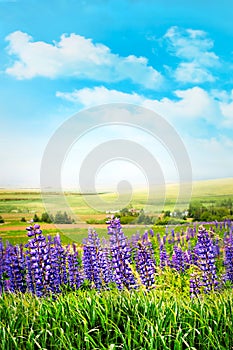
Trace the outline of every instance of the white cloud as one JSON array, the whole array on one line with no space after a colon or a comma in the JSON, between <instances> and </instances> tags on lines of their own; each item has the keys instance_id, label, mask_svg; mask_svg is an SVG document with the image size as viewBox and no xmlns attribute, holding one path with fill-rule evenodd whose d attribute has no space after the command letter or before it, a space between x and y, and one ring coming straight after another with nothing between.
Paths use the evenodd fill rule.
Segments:
<instances>
[{"instance_id":1,"label":"white cloud","mask_svg":"<svg viewBox=\"0 0 233 350\"><path fill-rule=\"evenodd\" d=\"M149 99L142 95L135 93L130 94L115 90L110 90L102 86L100 87L90 88L86 88L78 90L74 90L73 92L57 92L56 96L81 105L85 107L95 106L108 103L130 103L146 107L155 111L175 124L179 121L189 123L192 121L194 122L198 119L206 120L210 124L216 125L217 123L221 123L221 119L225 116L222 113L222 108L220 102L207 93L205 90L199 87L195 87L184 90L176 90L174 93L174 99L164 98L160 100L153 99Z\"/></svg>"},{"instance_id":2,"label":"white cloud","mask_svg":"<svg viewBox=\"0 0 233 350\"><path fill-rule=\"evenodd\" d=\"M177 27L172 27L165 33L164 38L168 44L168 48L171 53L183 61L178 66L174 73L176 80L185 83L198 83L211 82L215 81L215 77L210 70L215 67L219 66L219 57L212 51L211 51L214 45L213 41L207 37L207 33L203 31L190 29L183 30Z\"/></svg>"},{"instance_id":3,"label":"white cloud","mask_svg":"<svg viewBox=\"0 0 233 350\"><path fill-rule=\"evenodd\" d=\"M72 76L78 78L106 82L115 82L128 79L137 84L145 86L146 88L157 89L162 85L163 78L159 72L152 67L148 65L148 60L144 57L138 57L131 55L124 57L112 53L109 47L99 43L93 43L92 40L76 34L62 35L59 42L54 42L51 44L41 41L33 41L33 38L26 33L20 31L16 31L7 36L6 39L9 43L7 50L9 54L14 57L14 61L12 65L6 69L6 73L11 75L19 79L30 79L39 76L51 78L55 78L63 76Z\"/></svg>"},{"instance_id":4,"label":"white cloud","mask_svg":"<svg viewBox=\"0 0 233 350\"><path fill-rule=\"evenodd\" d=\"M175 99L171 99L165 98L161 100L145 100L144 105L154 110L163 115L172 121L178 121L178 120L190 122L192 120L203 119L207 121L211 124L215 124L221 118L221 114L218 102L213 99L204 89L198 87L194 87L189 89L183 90L176 90L174 93L177 98Z\"/></svg>"},{"instance_id":5,"label":"white cloud","mask_svg":"<svg viewBox=\"0 0 233 350\"><path fill-rule=\"evenodd\" d=\"M210 82L216 81L213 75L195 62L183 62L185 63L180 63L178 67L175 72L175 76L176 80L183 83L190 82L190 80L193 84L197 83Z\"/></svg>"},{"instance_id":6,"label":"white cloud","mask_svg":"<svg viewBox=\"0 0 233 350\"><path fill-rule=\"evenodd\" d=\"M90 88L84 88L79 90L75 90L71 93L67 92L56 92L56 96L67 100L76 103L80 104L86 107L94 106L102 104L111 103L123 103L142 104L145 98L141 96L136 93L130 94L115 90L109 90L103 86L98 87Z\"/></svg>"}]
</instances>

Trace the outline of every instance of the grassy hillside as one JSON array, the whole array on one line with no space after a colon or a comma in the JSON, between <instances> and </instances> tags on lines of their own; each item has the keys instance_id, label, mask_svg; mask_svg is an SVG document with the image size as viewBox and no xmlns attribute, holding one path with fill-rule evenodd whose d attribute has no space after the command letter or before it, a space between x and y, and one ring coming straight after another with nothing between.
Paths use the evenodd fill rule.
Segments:
<instances>
[{"instance_id":1,"label":"grassy hillside","mask_svg":"<svg viewBox=\"0 0 233 350\"><path fill-rule=\"evenodd\" d=\"M44 210L40 192L39 190L10 190L0 189L0 215L4 216L10 222L21 220L22 215L29 219L36 213L40 215ZM192 200L207 201L215 201L222 198L229 197L233 197L233 178L228 178L226 179L221 179L201 181L197 181L193 183L192 196ZM81 194L73 192L66 192L66 199L69 204L81 221L85 221L87 217L92 216L96 218L102 218L104 213L97 212L86 203L85 200ZM166 187L166 194L165 209L172 209L176 200L179 188L178 184L168 184ZM148 192L140 190L133 193L131 203L135 208L140 209L144 207L147 203ZM103 200L108 203L110 207L113 206L112 202L118 198L116 193L99 194ZM159 204L159 200L152 203L147 207L149 211L156 212L156 205ZM90 194L91 199L96 196Z\"/></svg>"},{"instance_id":2,"label":"grassy hillside","mask_svg":"<svg viewBox=\"0 0 233 350\"><path fill-rule=\"evenodd\" d=\"M26 222L20 222L23 216L27 222L34 217L35 212L39 217L45 210L39 190L12 190L0 189L0 214L3 218L5 222L0 225L0 237L13 243L17 243L21 240L25 240L25 228ZM86 235L88 225L83 226L79 223L84 223L89 219L101 220L106 219L106 215L105 211L99 212L90 207L85 201L85 199L82 195L76 192L67 192L65 195L68 203L76 215L76 226L69 225L59 230L54 224L42 224L43 228L47 233L54 234L58 231L65 236L65 241L73 240L81 242ZM198 181L193 183L192 200L199 201L208 206L226 198L233 198L233 178L221 179L203 181ZM144 209L151 215L158 213L158 204L161 209L173 211L179 189L178 184L168 184L166 188L166 199L164 208L158 200L147 205L147 200L148 192L142 190L134 192L131 201L131 205L137 209ZM100 195L101 199L108 203L106 207L112 210L113 206L112 202L117 199L117 193L105 193ZM106 226L94 225L100 234L104 234L106 230ZM188 203L181 203L179 209L188 209ZM95 199L95 195L89 195L86 198L91 200ZM126 228L126 234L131 235L133 231ZM143 230L145 226L142 225L139 229ZM138 229L133 228L134 232Z\"/></svg>"}]
</instances>

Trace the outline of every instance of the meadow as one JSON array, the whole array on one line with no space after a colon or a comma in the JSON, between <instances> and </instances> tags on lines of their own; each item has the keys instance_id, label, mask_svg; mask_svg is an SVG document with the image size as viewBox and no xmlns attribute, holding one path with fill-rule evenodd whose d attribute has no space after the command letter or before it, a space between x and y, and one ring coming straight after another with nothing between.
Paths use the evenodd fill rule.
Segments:
<instances>
[{"instance_id":1,"label":"meadow","mask_svg":"<svg viewBox=\"0 0 233 350\"><path fill-rule=\"evenodd\" d=\"M82 246L72 245L65 246L58 236L53 239L45 236L37 224L28 227L28 244L24 247L0 243L0 285L1 289L0 306L0 343L2 349L138 349L232 349L233 321L232 317L233 255L233 223L229 220L222 223L210 223L199 227L195 224L184 229L170 230L155 234L151 229L143 234L136 233L130 239L124 235L119 220L113 218L108 224L108 241L100 239L96 231L90 230L88 235Z\"/></svg>"},{"instance_id":2,"label":"meadow","mask_svg":"<svg viewBox=\"0 0 233 350\"><path fill-rule=\"evenodd\" d=\"M84 223L87 217L105 218L106 214L94 212L85 206L80 195L67 193L80 221L75 228L68 224L60 230L54 224L30 224L19 221L23 215L29 221L35 212L39 215L44 211L39 191L11 191L1 190L0 213L6 221L0 227L0 347L5 350L22 349L112 350L196 349L233 349L233 302L233 221L227 219L222 222L194 223L189 222L183 226L154 227L142 225L137 227L121 226L119 220L113 219L106 225L96 225L96 231ZM233 196L232 179L222 182L215 180L194 184L193 199L208 203ZM168 210L174 205L176 188L172 185L166 206ZM133 206L140 208L145 201L145 193L139 193L134 199ZM102 194L111 198L112 194Z\"/></svg>"},{"instance_id":3,"label":"meadow","mask_svg":"<svg viewBox=\"0 0 233 350\"><path fill-rule=\"evenodd\" d=\"M40 217L45 210L40 191L35 189L14 190L0 189L0 214L4 219L4 223L0 225L0 236L5 242L7 240L13 244L21 243L26 243L25 233L24 235L25 222L21 222L23 216L27 222L32 219L36 213ZM80 243L85 238L88 227L93 226L86 224L87 219L106 220L106 213L97 211L89 207L80 193L70 191L65 193L66 199L76 216L76 225L63 225L58 228L55 224L43 224L43 227L47 234L55 235L58 231L65 243L74 241ZM220 200L233 198L233 178L221 179L203 181L198 181L193 183L192 196L192 201L198 201L208 206ZM140 210L146 206L149 215L158 215L156 204L147 204L147 192L139 190L133 193L131 204L134 208ZM168 184L166 188L166 199L164 205L164 211L173 209L175 205L177 196L179 190L179 186L175 184ZM127 224L124 229L126 235L131 236L134 232L138 230L142 233L146 229L147 225L140 225L136 227L131 227ZM103 200L111 202L117 197L117 193L103 193L99 195ZM100 236L106 236L106 225L102 225L94 224ZM188 203L181 204L179 209L183 210L187 209ZM163 228L156 228L162 232Z\"/></svg>"}]
</instances>

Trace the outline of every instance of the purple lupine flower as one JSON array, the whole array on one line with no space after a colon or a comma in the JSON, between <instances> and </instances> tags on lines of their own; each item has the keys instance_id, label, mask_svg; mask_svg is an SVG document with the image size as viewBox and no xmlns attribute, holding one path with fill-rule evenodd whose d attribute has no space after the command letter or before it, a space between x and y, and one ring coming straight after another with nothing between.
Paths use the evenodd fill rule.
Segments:
<instances>
[{"instance_id":1,"label":"purple lupine flower","mask_svg":"<svg viewBox=\"0 0 233 350\"><path fill-rule=\"evenodd\" d=\"M194 234L198 233L197 232L197 223L195 221L193 229L194 230Z\"/></svg>"},{"instance_id":2,"label":"purple lupine flower","mask_svg":"<svg viewBox=\"0 0 233 350\"><path fill-rule=\"evenodd\" d=\"M154 237L154 233L153 229L150 229L149 232L150 236L153 237Z\"/></svg>"},{"instance_id":3,"label":"purple lupine flower","mask_svg":"<svg viewBox=\"0 0 233 350\"><path fill-rule=\"evenodd\" d=\"M194 255L189 246L189 249L184 252L183 251L183 256L185 269L188 269L189 268L192 263L193 265L193 255Z\"/></svg>"},{"instance_id":4,"label":"purple lupine flower","mask_svg":"<svg viewBox=\"0 0 233 350\"><path fill-rule=\"evenodd\" d=\"M154 274L155 276L156 263L154 257L154 253L151 242L150 241L148 237L148 234L143 234L142 239L135 244L136 251L135 254L136 268L138 273L139 273L142 284L148 289L152 289L155 285L155 279Z\"/></svg>"},{"instance_id":5,"label":"purple lupine flower","mask_svg":"<svg viewBox=\"0 0 233 350\"><path fill-rule=\"evenodd\" d=\"M197 297L200 293L200 287L201 285L199 276L195 273L192 273L190 276L190 297L192 298Z\"/></svg>"},{"instance_id":6,"label":"purple lupine flower","mask_svg":"<svg viewBox=\"0 0 233 350\"><path fill-rule=\"evenodd\" d=\"M225 230L223 238L223 241L225 244L228 240L228 234Z\"/></svg>"},{"instance_id":7,"label":"purple lupine flower","mask_svg":"<svg viewBox=\"0 0 233 350\"><path fill-rule=\"evenodd\" d=\"M191 238L194 238L195 236L195 232L194 232L193 228L188 228L189 234Z\"/></svg>"},{"instance_id":8,"label":"purple lupine flower","mask_svg":"<svg viewBox=\"0 0 233 350\"><path fill-rule=\"evenodd\" d=\"M106 288L108 284L113 281L113 274L111 262L111 253L109 245L106 239L103 238L102 240L102 244L99 251L99 262L101 269L101 275L102 281L105 285Z\"/></svg>"},{"instance_id":9,"label":"purple lupine flower","mask_svg":"<svg viewBox=\"0 0 233 350\"><path fill-rule=\"evenodd\" d=\"M26 254L27 254L26 260L27 270L27 283L29 291L36 294L39 297L43 296L46 292L46 282L44 277L46 272L44 262L44 255L46 246L46 242L39 225L35 224L34 226L30 226L25 229L28 231L28 237L30 237L29 243L24 246L27 248Z\"/></svg>"},{"instance_id":10,"label":"purple lupine flower","mask_svg":"<svg viewBox=\"0 0 233 350\"><path fill-rule=\"evenodd\" d=\"M26 283L24 274L25 268L25 261L22 249L22 246L14 246L8 243L6 248L5 261L5 272L6 272L9 279L9 281L7 289L11 292L15 292L19 291L21 292L25 292L26 288Z\"/></svg>"},{"instance_id":11,"label":"purple lupine flower","mask_svg":"<svg viewBox=\"0 0 233 350\"><path fill-rule=\"evenodd\" d=\"M139 231L137 231L135 235L134 233L131 237L131 243L133 246L139 241L141 237Z\"/></svg>"},{"instance_id":12,"label":"purple lupine flower","mask_svg":"<svg viewBox=\"0 0 233 350\"><path fill-rule=\"evenodd\" d=\"M169 257L166 251L166 249L164 245L162 243L160 246L160 268L163 269L164 269L165 266L169 266L170 264Z\"/></svg>"},{"instance_id":13,"label":"purple lupine flower","mask_svg":"<svg viewBox=\"0 0 233 350\"><path fill-rule=\"evenodd\" d=\"M70 245L67 246L66 251L67 249L66 256L67 254L68 272L68 280L69 284L72 289L78 289L82 285L84 277L83 278L83 274L80 269L79 259L79 255L75 244L73 244L72 247L72 249Z\"/></svg>"},{"instance_id":14,"label":"purple lupine flower","mask_svg":"<svg viewBox=\"0 0 233 350\"><path fill-rule=\"evenodd\" d=\"M214 241L213 240L214 249L214 253L216 258L219 258L220 256L220 248L219 241L219 237L216 237Z\"/></svg>"},{"instance_id":15,"label":"purple lupine flower","mask_svg":"<svg viewBox=\"0 0 233 350\"><path fill-rule=\"evenodd\" d=\"M57 234L54 238L54 246L56 251L57 259L58 263L59 261L59 274L60 284L62 285L66 285L68 282L67 270L66 265L66 257L67 253L65 249L62 247L61 240L59 234Z\"/></svg>"},{"instance_id":16,"label":"purple lupine flower","mask_svg":"<svg viewBox=\"0 0 233 350\"><path fill-rule=\"evenodd\" d=\"M12 262L13 258L13 253L12 255L13 249L13 247L8 241L6 245L5 260L5 270L7 277L7 278L4 282L4 289L10 292L14 292L15 290L15 280L13 270Z\"/></svg>"},{"instance_id":17,"label":"purple lupine flower","mask_svg":"<svg viewBox=\"0 0 233 350\"><path fill-rule=\"evenodd\" d=\"M229 228L229 235L233 234L233 227L232 224Z\"/></svg>"},{"instance_id":18,"label":"purple lupine flower","mask_svg":"<svg viewBox=\"0 0 233 350\"><path fill-rule=\"evenodd\" d=\"M124 286L129 289L136 288L136 282L132 270L130 266L131 262L131 248L129 243L127 239L122 230L120 219L113 217L109 222L108 231L109 236L110 234L110 246L112 261L113 276L113 280L116 284L118 289L123 289Z\"/></svg>"},{"instance_id":19,"label":"purple lupine flower","mask_svg":"<svg viewBox=\"0 0 233 350\"><path fill-rule=\"evenodd\" d=\"M231 233L228 239L225 243L224 248L224 263L226 271L224 278L225 281L230 281L230 282L233 286L233 234Z\"/></svg>"},{"instance_id":20,"label":"purple lupine flower","mask_svg":"<svg viewBox=\"0 0 233 350\"><path fill-rule=\"evenodd\" d=\"M0 297L3 292L3 288L4 284L3 280L4 268L4 256L5 252L4 251L4 247L2 239L0 237Z\"/></svg>"},{"instance_id":21,"label":"purple lupine flower","mask_svg":"<svg viewBox=\"0 0 233 350\"><path fill-rule=\"evenodd\" d=\"M216 271L215 258L213 242L212 241L207 230L202 226L199 226L197 246L196 244L195 252L197 256L197 264L200 269L201 269L202 273L202 286L204 286L204 292L207 293L213 289L217 289L216 288L218 284Z\"/></svg>"},{"instance_id":22,"label":"purple lupine flower","mask_svg":"<svg viewBox=\"0 0 233 350\"><path fill-rule=\"evenodd\" d=\"M42 250L41 248L42 258L42 264L43 276L44 288L46 292L47 293L51 293L53 294L61 292L60 288L61 284L60 267L60 263L57 248L55 244L56 240L52 240L51 236L47 237L47 243L45 240L45 238L40 242L46 242L46 244L44 244Z\"/></svg>"},{"instance_id":23,"label":"purple lupine flower","mask_svg":"<svg viewBox=\"0 0 233 350\"><path fill-rule=\"evenodd\" d=\"M172 240L171 238L171 243L174 244L175 240L175 232L173 228L171 231Z\"/></svg>"},{"instance_id":24,"label":"purple lupine flower","mask_svg":"<svg viewBox=\"0 0 233 350\"><path fill-rule=\"evenodd\" d=\"M174 246L173 250L172 261L172 267L176 269L176 270L180 272L184 272L185 270L185 263L184 254L181 248Z\"/></svg>"},{"instance_id":25,"label":"purple lupine flower","mask_svg":"<svg viewBox=\"0 0 233 350\"><path fill-rule=\"evenodd\" d=\"M92 289L93 288L95 288L100 289L102 285L101 274L101 268L99 258L100 245L100 241L97 232L93 230L89 230L88 239L84 240L83 253L83 265L85 278L91 282Z\"/></svg>"}]
</instances>

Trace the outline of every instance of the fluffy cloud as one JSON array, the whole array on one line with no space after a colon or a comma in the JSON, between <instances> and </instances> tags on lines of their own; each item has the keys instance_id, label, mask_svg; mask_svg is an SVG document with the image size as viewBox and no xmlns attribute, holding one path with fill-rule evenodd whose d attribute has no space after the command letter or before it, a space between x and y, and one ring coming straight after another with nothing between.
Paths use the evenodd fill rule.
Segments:
<instances>
[{"instance_id":1,"label":"fluffy cloud","mask_svg":"<svg viewBox=\"0 0 233 350\"><path fill-rule=\"evenodd\" d=\"M213 75L204 68L199 65L195 62L183 62L185 63L180 63L178 67L175 72L175 77L177 81L184 83L188 82L192 82L193 84L205 82L211 82L215 81L215 79Z\"/></svg>"},{"instance_id":2,"label":"fluffy cloud","mask_svg":"<svg viewBox=\"0 0 233 350\"><path fill-rule=\"evenodd\" d=\"M27 34L20 31L16 31L8 35L6 39L9 43L7 50L15 59L12 65L6 69L6 73L11 75L19 79L30 79L34 77L41 76L51 78L56 78L62 76L69 76L84 79L106 82L117 82L122 80L129 79L134 83L143 85L147 88L156 89L160 87L163 81L161 74L152 67L148 65L148 60L144 57L137 57L133 55L123 57L112 53L108 47L99 43L93 43L93 41L82 36L74 34L68 36L62 35L59 42L54 42L51 44L41 41L33 41L32 37Z\"/></svg>"},{"instance_id":3,"label":"fluffy cloud","mask_svg":"<svg viewBox=\"0 0 233 350\"><path fill-rule=\"evenodd\" d=\"M212 96L203 89L199 87L195 87L184 90L176 90L174 93L174 99L164 98L160 100L154 99L149 99L142 95L135 93L131 94L115 90L110 90L102 86L100 87L90 88L86 88L70 92L57 92L56 96L81 105L87 107L108 103L112 103L116 102L121 103L130 103L143 106L147 108L152 109L172 122L175 123L179 122L184 123L196 122L196 120L205 120L209 124L216 125L224 122L228 115L227 113L231 106L230 102L224 104Z\"/></svg>"},{"instance_id":4,"label":"fluffy cloud","mask_svg":"<svg viewBox=\"0 0 233 350\"><path fill-rule=\"evenodd\" d=\"M171 54L172 54L183 61L178 66L174 73L176 80L185 83L197 83L212 82L216 80L210 69L219 65L219 58L212 50L214 44L212 40L208 38L206 32L199 30L194 30L190 29L182 30L177 27L171 27L166 33L164 37L168 45L168 48Z\"/></svg>"},{"instance_id":5,"label":"fluffy cloud","mask_svg":"<svg viewBox=\"0 0 233 350\"><path fill-rule=\"evenodd\" d=\"M136 105L142 104L145 99L144 97L136 93L130 94L115 90L109 90L103 86L98 87L90 88L84 88L79 90L75 90L71 93L67 92L56 92L56 96L64 99L71 102L80 104L85 107L96 106L101 104L112 103L127 103L138 104Z\"/></svg>"},{"instance_id":6,"label":"fluffy cloud","mask_svg":"<svg viewBox=\"0 0 233 350\"><path fill-rule=\"evenodd\" d=\"M144 105L154 110L168 118L170 120L175 122L181 120L182 122L186 121L188 123L192 121L194 122L198 119L204 120L211 124L215 125L219 122L221 122L222 115L218 101L213 98L203 89L199 87L194 87L189 89L183 90L176 90L174 94L176 98L172 99L165 98L160 100L145 100Z\"/></svg>"}]
</instances>

